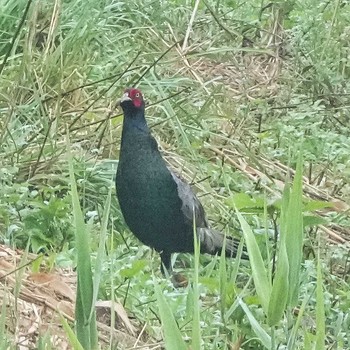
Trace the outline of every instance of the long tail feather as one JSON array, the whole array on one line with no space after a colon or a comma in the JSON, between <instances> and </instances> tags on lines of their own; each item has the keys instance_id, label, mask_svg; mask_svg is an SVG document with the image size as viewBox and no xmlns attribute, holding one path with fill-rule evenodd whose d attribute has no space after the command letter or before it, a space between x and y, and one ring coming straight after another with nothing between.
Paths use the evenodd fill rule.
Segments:
<instances>
[{"instance_id":1,"label":"long tail feather","mask_svg":"<svg viewBox=\"0 0 350 350\"><path fill-rule=\"evenodd\" d=\"M207 253L213 255L221 253L222 248L224 243L225 237L221 232L214 230L210 228L197 228L197 231L201 246L201 253ZM226 236L225 252L227 257L236 257L240 241L238 239L228 236ZM243 250L241 257L242 259L249 260L249 257L245 248Z\"/></svg>"}]
</instances>

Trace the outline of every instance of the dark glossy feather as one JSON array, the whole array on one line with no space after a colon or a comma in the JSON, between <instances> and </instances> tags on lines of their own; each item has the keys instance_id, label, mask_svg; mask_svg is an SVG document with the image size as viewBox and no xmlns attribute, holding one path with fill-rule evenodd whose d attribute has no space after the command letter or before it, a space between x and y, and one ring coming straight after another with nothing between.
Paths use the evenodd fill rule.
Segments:
<instances>
[{"instance_id":1,"label":"dark glossy feather","mask_svg":"<svg viewBox=\"0 0 350 350\"><path fill-rule=\"evenodd\" d=\"M129 89L121 103L124 113L124 117L120 155L116 179L117 195L124 218L130 229L140 241L160 252L162 262L166 269L171 270L171 254L175 252L194 252L193 233L194 219L197 234L199 239L202 253L215 254L220 253L224 244L225 236L220 232L209 227L203 207L199 200L188 184L168 168L158 149L157 143L151 134L146 123L144 113L144 104L141 93L135 89ZM238 243L234 238L227 237L225 246L226 256L236 257ZM135 96L142 97L140 101L135 100ZM248 258L244 253L242 258Z\"/></svg>"}]
</instances>

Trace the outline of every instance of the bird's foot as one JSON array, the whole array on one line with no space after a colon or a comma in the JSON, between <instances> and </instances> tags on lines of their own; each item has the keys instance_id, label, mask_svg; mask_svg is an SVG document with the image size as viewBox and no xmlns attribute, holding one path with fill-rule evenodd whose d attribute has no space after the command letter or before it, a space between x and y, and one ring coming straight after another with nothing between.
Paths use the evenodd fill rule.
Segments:
<instances>
[{"instance_id":1,"label":"bird's foot","mask_svg":"<svg viewBox=\"0 0 350 350\"><path fill-rule=\"evenodd\" d=\"M179 273L172 273L171 280L175 288L183 288L187 287L188 283L188 279L183 275Z\"/></svg>"}]
</instances>

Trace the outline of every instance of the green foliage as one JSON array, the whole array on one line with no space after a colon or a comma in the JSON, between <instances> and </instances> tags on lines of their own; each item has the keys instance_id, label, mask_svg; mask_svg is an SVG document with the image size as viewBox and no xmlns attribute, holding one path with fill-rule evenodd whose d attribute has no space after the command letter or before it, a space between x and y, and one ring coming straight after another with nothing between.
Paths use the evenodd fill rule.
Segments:
<instances>
[{"instance_id":1,"label":"green foliage","mask_svg":"<svg viewBox=\"0 0 350 350\"><path fill-rule=\"evenodd\" d=\"M159 310L164 332L164 336L165 344L166 348L170 350L183 350L187 349L186 345L182 338L181 333L177 325L171 310L168 305L166 300L159 286L154 280L155 286L155 290L158 302Z\"/></svg>"},{"instance_id":2,"label":"green foliage","mask_svg":"<svg viewBox=\"0 0 350 350\"><path fill-rule=\"evenodd\" d=\"M324 298L323 285L322 268L322 264L319 253L318 255L317 270L316 293L316 326L317 330L315 346L314 348L322 350L326 349L325 345L326 339L326 322L325 315Z\"/></svg>"},{"instance_id":3,"label":"green foliage","mask_svg":"<svg viewBox=\"0 0 350 350\"><path fill-rule=\"evenodd\" d=\"M84 222L84 218L80 206L78 193L75 180L72 156L70 150L70 145L68 140L68 155L69 171L71 186L74 224L77 249L77 281L76 304L75 312L76 322L76 330L77 338L82 347L87 350L93 350L98 348L98 338L96 324L96 318L95 305L96 297L93 296L94 288L90 255L90 229ZM99 277L96 273L95 280ZM98 288L98 282L97 284L95 288Z\"/></svg>"},{"instance_id":4,"label":"green foliage","mask_svg":"<svg viewBox=\"0 0 350 350\"><path fill-rule=\"evenodd\" d=\"M82 350L84 349L80 343L77 336L73 331L69 325L66 319L62 316L61 319L62 324L65 331L67 335L71 345L74 350Z\"/></svg>"},{"instance_id":5,"label":"green foliage","mask_svg":"<svg viewBox=\"0 0 350 350\"><path fill-rule=\"evenodd\" d=\"M197 239L196 229L195 214L193 220L193 226L194 248L194 262L193 285L193 306L190 308L193 309L192 332L192 341L191 348L194 350L200 350L202 347L201 329L200 320L200 310L201 306L200 302L199 283L199 265L200 247L200 243Z\"/></svg>"},{"instance_id":6,"label":"green foliage","mask_svg":"<svg viewBox=\"0 0 350 350\"><path fill-rule=\"evenodd\" d=\"M264 311L267 315L270 301L271 289L271 281L269 280L269 276L258 245L253 233L250 227L241 214L237 211L237 216L240 222L243 232L248 253L255 287Z\"/></svg>"},{"instance_id":7,"label":"green foliage","mask_svg":"<svg viewBox=\"0 0 350 350\"><path fill-rule=\"evenodd\" d=\"M279 249L278 258L275 277L272 286L271 295L268 307L268 312L267 317L269 326L273 326L277 324L281 320L286 309L288 296L288 291L290 290L288 277L289 275L289 264L287 252L286 248L286 244L281 242Z\"/></svg>"},{"instance_id":8,"label":"green foliage","mask_svg":"<svg viewBox=\"0 0 350 350\"><path fill-rule=\"evenodd\" d=\"M7 296L5 292L4 295L2 302L0 318L0 333L3 335L0 340L0 349L3 350L7 349L9 345L9 343L6 336L6 330L5 332L6 326L6 308Z\"/></svg>"},{"instance_id":9,"label":"green foliage","mask_svg":"<svg viewBox=\"0 0 350 350\"><path fill-rule=\"evenodd\" d=\"M75 267L78 263L79 289L86 288L87 294L78 293L78 338L63 324L74 347L78 349L87 323L93 319L92 304L97 297L123 300L126 308L145 329L149 340L160 341L160 327L164 327L165 341L192 339L193 348L290 349L349 348L350 340L348 309L350 305L347 271L347 248L318 241L317 225L337 224L346 228L350 226L349 214L325 199L329 194L350 203L350 146L348 139L349 49L348 41L350 8L345 1L277 1L266 4L259 1L203 1L195 12L192 1L66 1L60 2L44 1L0 0L0 242L14 247L48 254L51 265ZM185 289L175 291L169 282L157 276L158 258L133 238L125 226L112 188L117 162L122 120L115 105L125 86L139 85L149 102L147 113L152 130L169 161L188 181L193 182L213 224L228 234L240 235L240 222L251 259L249 263L218 258L180 256L184 264L193 284ZM309 192L310 198L301 198L301 174L314 189L321 188L324 198ZM281 192L290 171L275 164L298 168L293 187ZM299 159L290 157L290 152L303 139L303 175ZM67 165L67 128L70 133L72 159ZM37 348L51 346L43 337ZM1 347L6 348L10 341L2 338ZM1 312L0 329L6 327ZM83 265L86 280L81 281ZM187 47L183 40L188 31ZM160 289L154 290L154 280ZM179 44L169 49L179 39Z\"/></svg>"},{"instance_id":10,"label":"green foliage","mask_svg":"<svg viewBox=\"0 0 350 350\"><path fill-rule=\"evenodd\" d=\"M286 250L281 254L287 253L288 261L288 286L288 305L292 307L296 306L298 299L300 279L300 271L303 255L302 247L303 249L304 231L302 213L302 153L300 152L299 158L297 163L297 167L292 187L289 194L289 189L288 185L284 192L281 214L281 245L285 246L282 250ZM286 263L284 260L282 264Z\"/></svg>"},{"instance_id":11,"label":"green foliage","mask_svg":"<svg viewBox=\"0 0 350 350\"><path fill-rule=\"evenodd\" d=\"M270 302L268 316L268 324L273 327L281 320L286 308L291 309L297 302L299 294L300 283L299 278L302 259L303 238L304 232L302 212L302 154L300 151L297 168L292 187L287 183L285 187L282 200L281 217L280 223L281 231L276 268L276 274L273 282L272 295Z\"/></svg>"}]
</instances>

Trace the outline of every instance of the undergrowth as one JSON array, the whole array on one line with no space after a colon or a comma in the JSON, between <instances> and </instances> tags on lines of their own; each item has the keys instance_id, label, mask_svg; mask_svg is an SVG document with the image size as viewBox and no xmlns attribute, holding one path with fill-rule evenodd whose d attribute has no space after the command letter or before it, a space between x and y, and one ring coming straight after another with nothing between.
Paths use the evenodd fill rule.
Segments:
<instances>
[{"instance_id":1,"label":"undergrowth","mask_svg":"<svg viewBox=\"0 0 350 350\"><path fill-rule=\"evenodd\" d=\"M348 47L350 4L340 1L283 1L267 3L259 1L204 1L199 3L190 1L45 1L0 0L0 127L0 241L7 245L53 256L57 267L76 267L77 262L71 188L74 177L84 220L90 224L92 262L95 266L106 199L114 181L120 142L122 118L117 102L126 87L137 85L148 100L147 119L168 163L195 187L213 225L229 234L243 235L236 211L237 207L252 229L271 283L276 237L280 232L283 185L290 182L298 160L297 149L303 150L303 180L321 192L304 197L302 205L305 226L304 253L300 269L297 298L273 325L268 322L251 265L202 256L193 276L194 257L185 255L177 259L176 269L188 271L189 279L197 284L177 290L159 274L159 258L135 239L124 224L115 195L111 199L106 252L101 269L99 299L119 299L143 331L142 339L147 343L161 342L170 330L166 325L175 324L173 339L182 339L194 348L213 349L344 349L350 347L349 299L347 250L341 244L331 244L317 225L339 225L347 233L349 225L348 208L340 210L326 202L333 198L346 203L350 198L350 154L348 121L350 68ZM67 154L67 137L74 164L74 176L69 177ZM175 320L164 320L164 314L170 310ZM324 326L326 331L321 342L317 331ZM194 319L198 307L200 320Z\"/></svg>"}]
</instances>

